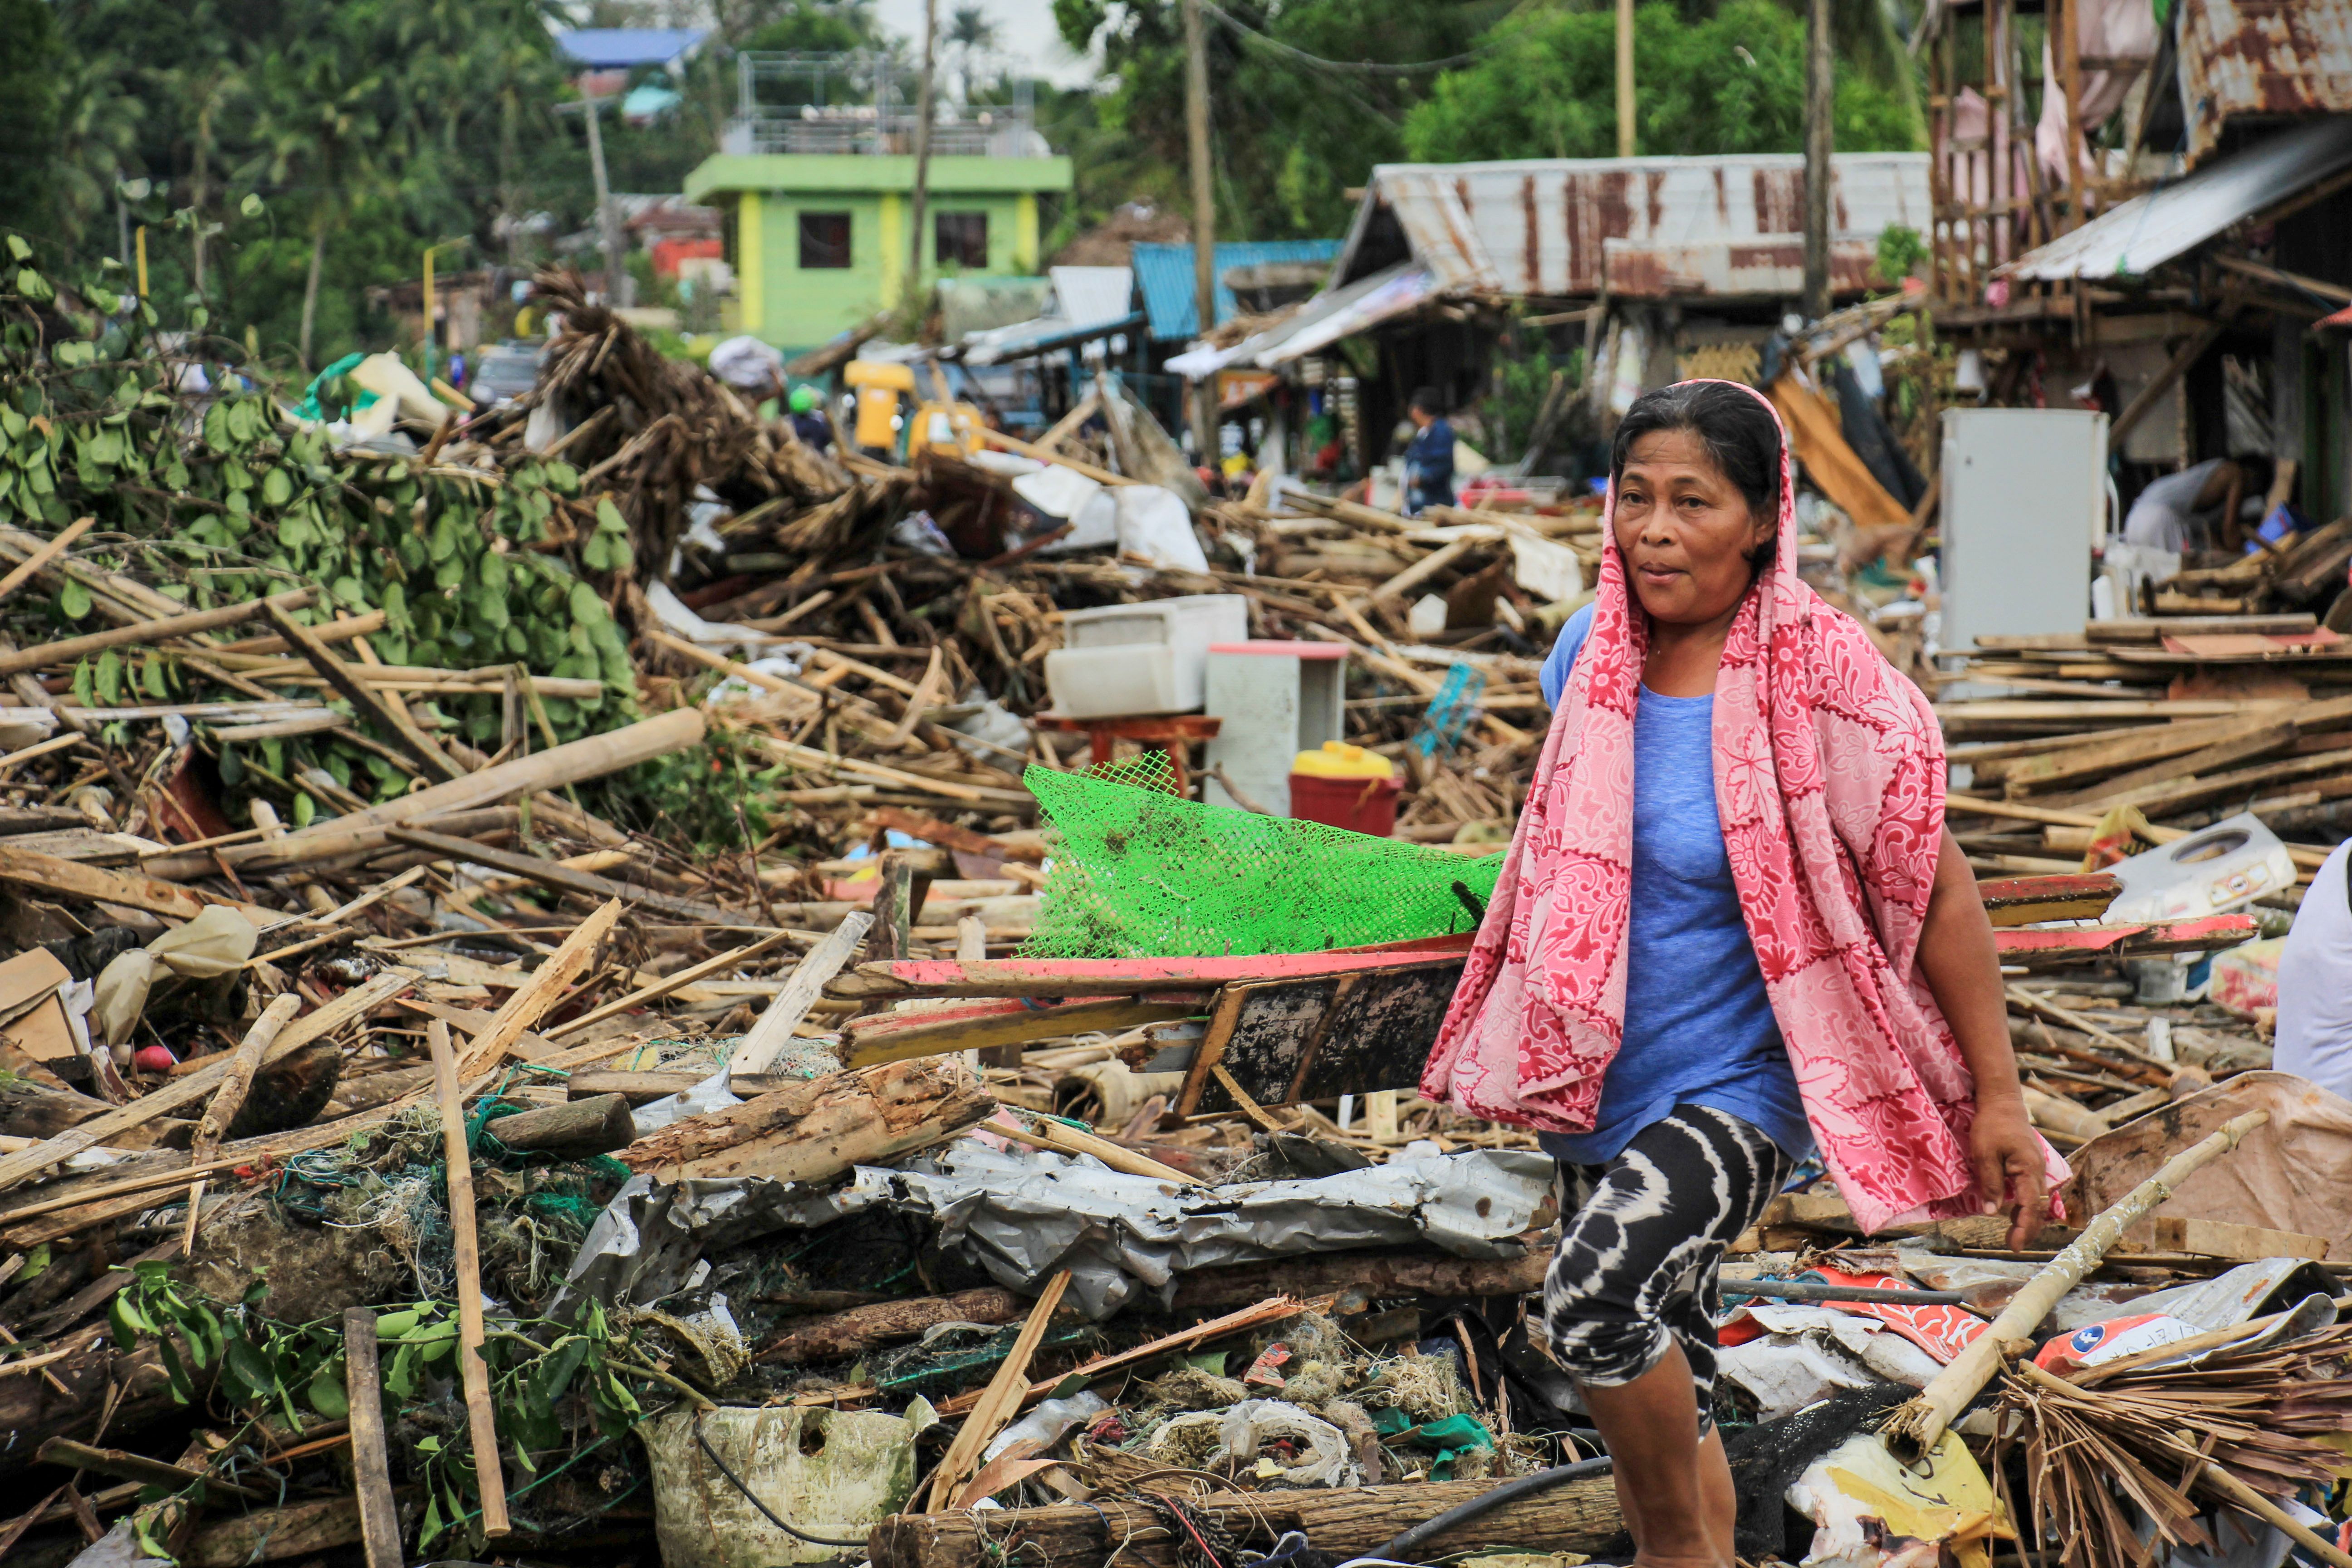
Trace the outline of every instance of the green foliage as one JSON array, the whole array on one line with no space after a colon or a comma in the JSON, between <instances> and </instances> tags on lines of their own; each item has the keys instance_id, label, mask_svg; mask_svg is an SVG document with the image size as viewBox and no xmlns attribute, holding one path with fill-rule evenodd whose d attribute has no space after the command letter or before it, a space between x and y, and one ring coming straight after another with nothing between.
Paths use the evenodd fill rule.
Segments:
<instances>
[{"instance_id":1,"label":"green foliage","mask_svg":"<svg viewBox=\"0 0 2352 1568\"><path fill-rule=\"evenodd\" d=\"M1345 189L1362 184L1371 164L1404 154L1400 125L1435 72L1374 73L1354 68L1359 62L1409 64L1449 58L1474 47L1477 33L1510 11L1505 0L1234 0L1222 7L1248 31L1209 16L1207 38L1220 236L1241 239L1342 234L1352 208ZM1181 208L1188 204L1181 11L1174 0L1055 0L1055 16L1065 39L1080 54L1098 40L1110 87L1090 100L1040 106L1048 136L1075 157L1081 186L1064 229L1097 223L1120 203L1141 197ZM1344 66L1308 65L1290 50Z\"/></svg>"},{"instance_id":2,"label":"green foliage","mask_svg":"<svg viewBox=\"0 0 2352 1568\"><path fill-rule=\"evenodd\" d=\"M1874 268L1879 279L1890 286L1900 285L1929 255L1927 239L1916 230L1904 225L1889 225L1878 237Z\"/></svg>"},{"instance_id":3,"label":"green foliage","mask_svg":"<svg viewBox=\"0 0 2352 1568\"><path fill-rule=\"evenodd\" d=\"M702 746L646 763L601 785L603 815L630 827L658 833L666 841L689 843L701 853L740 853L764 838L770 826L769 799L778 788L790 787L789 770L747 744L740 731L722 726L710 729Z\"/></svg>"},{"instance_id":4,"label":"green foliage","mask_svg":"<svg viewBox=\"0 0 2352 1568\"><path fill-rule=\"evenodd\" d=\"M1547 333L1515 320L1499 339L1492 362L1492 386L1479 406L1486 432L1486 447L1496 460L1511 460L1527 448L1556 375L1564 376L1571 386L1582 384L1583 348L1554 349Z\"/></svg>"},{"instance_id":5,"label":"green foliage","mask_svg":"<svg viewBox=\"0 0 2352 1568\"><path fill-rule=\"evenodd\" d=\"M61 48L49 0L0 0L0 224L41 232L52 226L54 191L47 163L55 157L58 110L56 73Z\"/></svg>"},{"instance_id":6,"label":"green foliage","mask_svg":"<svg viewBox=\"0 0 2352 1568\"><path fill-rule=\"evenodd\" d=\"M1612 12L1542 10L1502 25L1489 40L1496 47L1476 63L1445 73L1406 119L1403 138L1412 158L1435 163L1528 157L1600 158L1616 154L1614 16ZM1636 14L1637 147L1644 154L1710 155L1802 150L1805 26L1773 0L1729 0L1709 18L1688 25L1667 4L1644 4ZM1835 141L1840 151L1906 149L1915 144L1911 119L1898 92L1868 81L1843 60L1836 74Z\"/></svg>"},{"instance_id":7,"label":"green foliage","mask_svg":"<svg viewBox=\"0 0 2352 1568\"><path fill-rule=\"evenodd\" d=\"M629 717L635 677L624 639L598 592L581 574L619 570L631 557L625 525L608 500L589 506L570 464L531 460L489 473L331 453L320 430L294 428L278 417L269 391L230 384L208 399L181 394L152 338L152 314L68 313L79 334L56 339L40 357L30 302L60 296L20 240L12 288L0 288L0 520L46 533L85 513L122 547L110 566L132 570L197 608L237 603L307 583L322 591L305 620L381 608L387 621L373 643L386 662L462 668L518 665L531 674L602 680L605 692L585 700L548 699L544 706L560 739L575 738ZM407 778L382 757L337 740L311 737L223 754L223 776L234 787L248 771L282 783L305 763L323 766L345 786L383 798L407 789ZM167 656L109 652L76 668L73 688L82 701L103 706L184 691L193 678ZM26 640L47 640L93 615L95 577L81 567L46 607L21 595L12 612L43 616ZM445 706L469 743L495 751L500 730L496 697L455 698ZM84 280L66 294L110 313L121 301L101 281Z\"/></svg>"},{"instance_id":8,"label":"green foliage","mask_svg":"<svg viewBox=\"0 0 2352 1568\"><path fill-rule=\"evenodd\" d=\"M193 1405L210 1385L219 1400L255 1419L278 1418L299 1427L306 1413L332 1421L349 1416L350 1398L339 1321L286 1323L260 1311L266 1287L257 1280L236 1304L212 1300L173 1279L173 1264L159 1260L133 1265L133 1279L114 1297L109 1311L114 1338L125 1351L151 1339L158 1347L175 1402ZM572 1324L536 1318L491 1327L483 1348L499 1436L523 1470L534 1472L583 1426L614 1438L647 1414L635 1389L656 1376L635 1360L627 1339L593 1302ZM380 1395L394 1421L402 1409L448 1396L458 1377L459 1329L455 1306L427 1300L383 1312L377 1316ZM418 1471L408 1476L428 1497L418 1548L467 1525L478 1515L478 1489L471 1449L429 1436L413 1445ZM465 1531L479 1545L479 1530Z\"/></svg>"}]
</instances>

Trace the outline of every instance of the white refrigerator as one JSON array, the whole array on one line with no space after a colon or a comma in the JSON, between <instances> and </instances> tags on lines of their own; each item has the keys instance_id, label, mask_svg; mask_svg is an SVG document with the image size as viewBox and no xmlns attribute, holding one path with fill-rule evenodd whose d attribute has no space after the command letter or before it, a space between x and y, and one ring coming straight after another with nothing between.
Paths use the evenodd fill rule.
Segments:
<instances>
[{"instance_id":1,"label":"white refrigerator","mask_svg":"<svg viewBox=\"0 0 2352 1568\"><path fill-rule=\"evenodd\" d=\"M1983 635L2080 634L2089 615L2093 556L2106 532L2108 416L2103 412L2049 409L1963 408L1943 414L1940 504L1941 649L1962 654Z\"/></svg>"}]
</instances>

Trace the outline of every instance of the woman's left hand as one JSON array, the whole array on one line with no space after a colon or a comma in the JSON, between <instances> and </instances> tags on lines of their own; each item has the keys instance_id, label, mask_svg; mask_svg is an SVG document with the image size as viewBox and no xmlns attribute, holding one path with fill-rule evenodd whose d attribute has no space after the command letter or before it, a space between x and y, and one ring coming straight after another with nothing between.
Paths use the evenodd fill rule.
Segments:
<instances>
[{"instance_id":1,"label":"woman's left hand","mask_svg":"<svg viewBox=\"0 0 2352 1568\"><path fill-rule=\"evenodd\" d=\"M1970 1154L1987 1216L2008 1210L2012 1215L2007 1246L2013 1250L2028 1247L2038 1237L2047 1213L2047 1183L2041 1142L2033 1131L2021 1097L1979 1100L1970 1132Z\"/></svg>"}]
</instances>

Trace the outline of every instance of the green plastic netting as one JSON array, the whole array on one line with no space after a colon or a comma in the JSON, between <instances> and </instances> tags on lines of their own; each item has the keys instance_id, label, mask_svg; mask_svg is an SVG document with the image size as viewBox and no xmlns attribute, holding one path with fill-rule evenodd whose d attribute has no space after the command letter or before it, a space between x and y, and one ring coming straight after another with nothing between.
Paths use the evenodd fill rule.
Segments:
<instances>
[{"instance_id":1,"label":"green plastic netting","mask_svg":"<svg viewBox=\"0 0 2352 1568\"><path fill-rule=\"evenodd\" d=\"M1058 836L1034 932L1021 950L1024 956L1055 958L1241 955L1308 952L1469 931L1471 915L1454 888L1460 882L1483 904L1492 895L1503 855L1475 858L1302 821L1192 802L1175 796L1165 754L1154 752L1081 774L1029 767L1024 780Z\"/></svg>"}]
</instances>

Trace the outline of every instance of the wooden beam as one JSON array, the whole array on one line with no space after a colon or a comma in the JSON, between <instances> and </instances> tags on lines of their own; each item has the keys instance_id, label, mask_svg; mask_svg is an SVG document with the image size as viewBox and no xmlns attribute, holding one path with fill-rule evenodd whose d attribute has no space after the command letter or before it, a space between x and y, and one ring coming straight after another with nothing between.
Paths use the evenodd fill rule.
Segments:
<instances>
[{"instance_id":1,"label":"wooden beam","mask_svg":"<svg viewBox=\"0 0 2352 1568\"><path fill-rule=\"evenodd\" d=\"M511 1533L488 1373L480 1352L485 1342L476 1204L457 1058L446 1026L436 1020L427 1025L428 1045L436 1072L435 1092L443 1131L448 1209L454 1238L454 1286L459 1311L459 1367L467 1413L484 1534L495 1539Z\"/></svg>"},{"instance_id":2,"label":"wooden beam","mask_svg":"<svg viewBox=\"0 0 2352 1568\"><path fill-rule=\"evenodd\" d=\"M299 994L289 992L273 1000L235 1048L226 1066L225 1077L195 1128L191 1145L191 1162L201 1164L212 1159L242 1107L265 1053L304 1003Z\"/></svg>"},{"instance_id":3,"label":"wooden beam","mask_svg":"<svg viewBox=\"0 0 2352 1568\"><path fill-rule=\"evenodd\" d=\"M366 1307L352 1307L343 1313L343 1332L354 1486L367 1568L404 1568L400 1528L393 1495L388 1465L388 1436L383 1408L376 1316Z\"/></svg>"}]
</instances>

